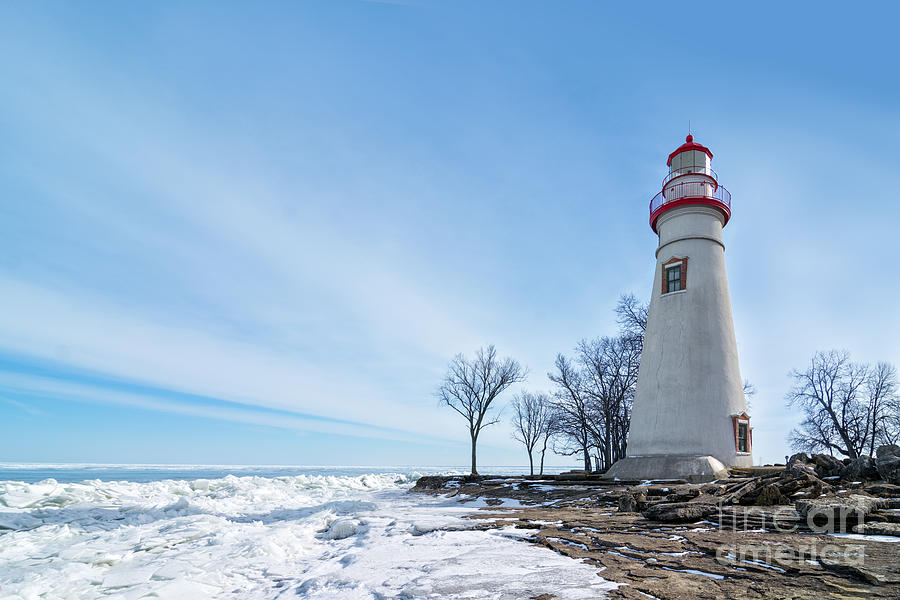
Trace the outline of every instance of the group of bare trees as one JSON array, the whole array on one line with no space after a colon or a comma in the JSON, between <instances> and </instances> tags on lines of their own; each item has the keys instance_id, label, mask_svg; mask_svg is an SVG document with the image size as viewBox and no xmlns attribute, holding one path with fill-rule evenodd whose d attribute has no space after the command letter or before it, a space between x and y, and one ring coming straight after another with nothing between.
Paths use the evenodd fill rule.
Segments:
<instances>
[{"instance_id":1,"label":"group of bare trees","mask_svg":"<svg viewBox=\"0 0 900 600\"><path fill-rule=\"evenodd\" d=\"M514 404L516 411L513 419L514 437L525 445L530 460L539 438L542 443L541 470L548 443L554 453L567 456L581 455L585 470L605 469L625 455L631 412L647 318L647 307L631 295L621 297L616 310L620 327L619 335L579 341L573 357L557 354L553 371L547 374L554 390L548 394L521 394Z\"/></svg>"},{"instance_id":2,"label":"group of bare trees","mask_svg":"<svg viewBox=\"0 0 900 600\"><path fill-rule=\"evenodd\" d=\"M621 330L616 336L579 341L572 358L559 353L555 362L555 370L547 375L554 388L550 393L522 391L515 396L512 403L513 437L523 444L529 456L530 471L534 475L534 453L540 451L540 475L548 448L560 455L582 455L586 470L592 470L592 457L603 470L625 455L626 443L647 315L647 307L630 294L621 298L616 310ZM499 420L495 404L497 397L513 384L524 381L527 371L513 358L498 358L494 345L478 351L472 360L458 354L452 361L438 392L440 402L452 408L466 420L471 443L471 473L477 475L476 449L478 437L483 429Z\"/></svg>"},{"instance_id":3,"label":"group of bare trees","mask_svg":"<svg viewBox=\"0 0 900 600\"><path fill-rule=\"evenodd\" d=\"M900 401L896 367L883 361L874 365L852 362L848 351L817 352L805 370L796 370L790 373L796 383L787 396L788 406L798 406L802 409L804 418L800 425L791 432L789 440L794 449L809 452L822 451L841 454L853 459L865 454L873 455L876 447L882 444L896 444L900 438Z\"/></svg>"},{"instance_id":4,"label":"group of bare trees","mask_svg":"<svg viewBox=\"0 0 900 600\"><path fill-rule=\"evenodd\" d=\"M543 475L544 462L549 443L556 431L556 415L547 393L534 393L523 391L515 396L512 403L513 411L512 421L513 429L513 438L520 442L525 446L529 459L530 474L534 476L534 451L540 445L540 466L539 475Z\"/></svg>"},{"instance_id":5,"label":"group of bare trees","mask_svg":"<svg viewBox=\"0 0 900 600\"><path fill-rule=\"evenodd\" d=\"M621 298L616 310L620 327L619 335L579 341L573 357L557 354L553 371L547 375L554 388L551 393L521 393L514 400L513 437L525 445L533 475L533 450L541 443L541 475L548 445L554 453L567 456L578 455L582 457L585 470L592 470L592 457L598 469L605 469L625 455L632 405L638 372L648 309L630 294Z\"/></svg>"},{"instance_id":6,"label":"group of bare trees","mask_svg":"<svg viewBox=\"0 0 900 600\"><path fill-rule=\"evenodd\" d=\"M637 379L647 315L647 306L639 302L633 295L621 297L616 310L621 331L615 336L584 340L578 343L573 358L558 353L555 363L555 370L547 375L555 387L551 402L556 417L553 444L554 452L564 455L582 455L585 470L592 470L591 458L594 457L599 469L604 470L625 455L632 406Z\"/></svg>"}]
</instances>

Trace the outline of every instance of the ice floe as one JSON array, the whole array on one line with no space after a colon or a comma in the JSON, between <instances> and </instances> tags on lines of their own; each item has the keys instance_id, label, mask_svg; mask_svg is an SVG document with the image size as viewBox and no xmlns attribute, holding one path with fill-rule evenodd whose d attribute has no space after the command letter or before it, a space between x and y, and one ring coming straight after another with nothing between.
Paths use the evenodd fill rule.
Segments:
<instances>
[{"instance_id":1,"label":"ice floe","mask_svg":"<svg viewBox=\"0 0 900 600\"><path fill-rule=\"evenodd\" d=\"M479 521L464 518L483 502L459 503L454 499L407 493L417 475L379 474L356 476L303 475L276 477L253 476L138 482L96 480L65 484L50 479L34 483L0 481L0 597L13 599L38 598L240 598L249 600L275 598L347 599L364 598L476 598L517 599L547 593L561 599L597 598L617 586L600 578L595 568L519 539L534 532L509 528L486 531L477 529Z\"/></svg>"}]
</instances>

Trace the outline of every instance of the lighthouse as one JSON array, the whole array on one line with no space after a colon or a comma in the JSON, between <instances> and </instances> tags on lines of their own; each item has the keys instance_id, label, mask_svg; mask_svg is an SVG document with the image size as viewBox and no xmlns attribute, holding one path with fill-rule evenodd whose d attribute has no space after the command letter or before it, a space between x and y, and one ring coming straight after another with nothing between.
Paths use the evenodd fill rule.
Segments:
<instances>
[{"instance_id":1,"label":"lighthouse","mask_svg":"<svg viewBox=\"0 0 900 600\"><path fill-rule=\"evenodd\" d=\"M606 477L624 479L685 479L691 481L710 481L727 475L727 466L752 466L752 430L741 379L725 263L723 230L731 217L731 195L721 184L711 165L712 152L688 135L685 142L668 156L668 173L663 180L661 191L650 201L650 227L658 236L654 281L625 458L612 465Z\"/></svg>"}]
</instances>

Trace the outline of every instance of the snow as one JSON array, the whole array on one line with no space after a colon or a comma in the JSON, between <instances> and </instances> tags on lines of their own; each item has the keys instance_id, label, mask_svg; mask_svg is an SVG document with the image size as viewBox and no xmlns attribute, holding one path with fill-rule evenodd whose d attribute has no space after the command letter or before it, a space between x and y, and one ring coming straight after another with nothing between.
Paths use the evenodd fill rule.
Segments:
<instances>
[{"instance_id":1,"label":"snow","mask_svg":"<svg viewBox=\"0 0 900 600\"><path fill-rule=\"evenodd\" d=\"M534 532L509 527L487 531L476 530L480 521L464 518L483 503L460 503L453 499L406 493L416 475L375 474L358 476L305 475L276 477L230 476L218 479L164 480L145 483L95 480L72 484L48 480L35 483L0 481L0 595L4 598L205 598L236 597L251 600L281 597L318 599L395 598L521 598L550 593L561 599L597 598L617 586L598 577L596 568L520 539Z\"/></svg>"},{"instance_id":2,"label":"snow","mask_svg":"<svg viewBox=\"0 0 900 600\"><path fill-rule=\"evenodd\" d=\"M460 495L457 497L462 500L468 508L496 508L505 507L518 508L532 506L540 506L540 504L523 504L520 500L509 498L491 498L481 497L469 500L470 496ZM486 501L491 499L491 503Z\"/></svg>"}]
</instances>

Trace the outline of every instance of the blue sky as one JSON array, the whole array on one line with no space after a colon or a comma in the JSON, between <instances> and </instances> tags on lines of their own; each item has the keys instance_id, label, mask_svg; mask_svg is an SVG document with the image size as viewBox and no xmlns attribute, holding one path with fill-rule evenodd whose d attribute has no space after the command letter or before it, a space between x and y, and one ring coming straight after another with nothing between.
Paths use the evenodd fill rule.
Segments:
<instances>
[{"instance_id":1,"label":"blue sky","mask_svg":"<svg viewBox=\"0 0 900 600\"><path fill-rule=\"evenodd\" d=\"M848 348L858 360L900 362L900 281L894 252L900 215L900 72L893 30L900 14L892 5L697 4L675 16L670 4L365 2L296 3L17 3L0 7L0 307L0 461L306 464L465 464L467 436L457 414L438 407L433 393L451 356L491 342L529 367L529 389L545 389L554 356L581 339L614 332L613 306L622 292L649 298L656 240L647 223L647 204L659 187L668 153L682 142L690 119L694 135L715 152L714 166L734 197L734 216L726 231L727 258L742 371L759 388L752 409L757 459L780 460L797 416L783 407L790 369L804 366L816 349ZM522 464L524 456L503 424L488 432L480 445L483 464Z\"/></svg>"}]
</instances>

